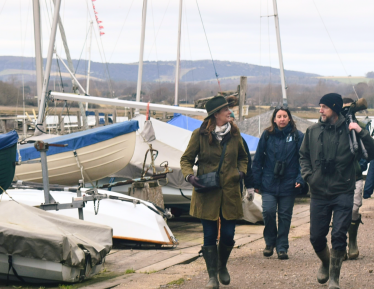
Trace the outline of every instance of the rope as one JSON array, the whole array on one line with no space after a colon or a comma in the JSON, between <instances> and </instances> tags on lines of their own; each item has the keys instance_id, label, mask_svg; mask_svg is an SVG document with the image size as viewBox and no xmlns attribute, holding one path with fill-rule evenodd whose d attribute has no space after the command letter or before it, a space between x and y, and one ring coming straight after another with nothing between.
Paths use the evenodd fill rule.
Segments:
<instances>
[{"instance_id":1,"label":"rope","mask_svg":"<svg viewBox=\"0 0 374 289\"><path fill-rule=\"evenodd\" d=\"M343 63L335 45L330 34L324 21L322 17L314 0L312 0L314 5L321 20L328 36L334 49L341 64L344 70L344 71L347 76L349 75ZM359 98L349 77L348 76L348 80L354 91L357 98L358 100Z\"/></svg>"},{"instance_id":2,"label":"rope","mask_svg":"<svg viewBox=\"0 0 374 289\"><path fill-rule=\"evenodd\" d=\"M3 192L4 193L13 201L14 201L19 204L16 200L15 200L8 194L6 190L4 190L0 185L0 188Z\"/></svg>"},{"instance_id":3,"label":"rope","mask_svg":"<svg viewBox=\"0 0 374 289\"><path fill-rule=\"evenodd\" d=\"M88 35L90 31L90 29L88 29L86 36L86 38L84 43L82 49L77 65L75 69L76 70L71 72L75 75L77 74L75 73L77 73L81 58L82 58L82 56L84 49L85 46L87 41Z\"/></svg>"},{"instance_id":4,"label":"rope","mask_svg":"<svg viewBox=\"0 0 374 289\"><path fill-rule=\"evenodd\" d=\"M159 97L161 92L160 81L160 74L159 69L158 56L157 49L156 34L154 20L153 5L153 1L151 0L151 4L152 18L153 25L154 37L155 38L154 40L156 56L156 61L158 77L157 84L158 82L159 92L158 90Z\"/></svg>"},{"instance_id":5,"label":"rope","mask_svg":"<svg viewBox=\"0 0 374 289\"><path fill-rule=\"evenodd\" d=\"M111 60L111 59L115 50L116 47L118 43L118 41L121 35L126 22L129 14L131 10L132 6L134 2L134 0L132 0L131 4L126 16L120 32L118 36L115 44L113 50L109 59L110 62Z\"/></svg>"},{"instance_id":6,"label":"rope","mask_svg":"<svg viewBox=\"0 0 374 289\"><path fill-rule=\"evenodd\" d=\"M210 53L213 66L215 73L215 74L218 84L220 92L222 92L221 86L220 83L217 72L213 58L210 47L209 43L205 29L202 17L198 3L198 0L196 0L196 2L197 6L201 21L203 28L207 43L208 47Z\"/></svg>"}]
</instances>

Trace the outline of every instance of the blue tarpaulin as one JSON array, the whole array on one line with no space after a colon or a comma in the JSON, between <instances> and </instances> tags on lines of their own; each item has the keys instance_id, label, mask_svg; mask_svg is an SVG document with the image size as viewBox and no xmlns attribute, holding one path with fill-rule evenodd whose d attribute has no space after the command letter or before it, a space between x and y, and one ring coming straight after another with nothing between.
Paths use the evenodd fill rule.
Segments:
<instances>
[{"instance_id":1,"label":"blue tarpaulin","mask_svg":"<svg viewBox=\"0 0 374 289\"><path fill-rule=\"evenodd\" d=\"M91 129L84 131L69 134L60 136L46 140L50 144L68 144L68 147L50 147L46 155L52 155L65 152L71 151L94 144L111 139L118 136L136 131L139 127L138 120L131 120L129 121L123 122L101 127ZM34 148L34 144L20 145L20 153L23 161L35 159L40 158L40 153Z\"/></svg>"},{"instance_id":2,"label":"blue tarpaulin","mask_svg":"<svg viewBox=\"0 0 374 289\"><path fill-rule=\"evenodd\" d=\"M168 123L175 126L192 131L200 127L202 123L202 121L193 118L180 114L175 113L174 116ZM254 151L257 149L258 141L259 143L259 138L249 135L242 133L241 134L241 135L246 142L250 151Z\"/></svg>"},{"instance_id":3,"label":"blue tarpaulin","mask_svg":"<svg viewBox=\"0 0 374 289\"><path fill-rule=\"evenodd\" d=\"M17 143L18 139L18 135L16 131L14 130L5 134L1 134L0 137L0 150L10 147L15 144Z\"/></svg>"}]
</instances>

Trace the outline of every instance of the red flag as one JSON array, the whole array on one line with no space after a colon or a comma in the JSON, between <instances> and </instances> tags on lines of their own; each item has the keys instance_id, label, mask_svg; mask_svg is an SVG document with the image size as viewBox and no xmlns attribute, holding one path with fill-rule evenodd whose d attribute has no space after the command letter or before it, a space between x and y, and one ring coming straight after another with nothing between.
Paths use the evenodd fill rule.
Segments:
<instances>
[{"instance_id":1,"label":"red flag","mask_svg":"<svg viewBox=\"0 0 374 289\"><path fill-rule=\"evenodd\" d=\"M92 0L92 2L95 2L97 0Z\"/></svg>"},{"instance_id":2,"label":"red flag","mask_svg":"<svg viewBox=\"0 0 374 289\"><path fill-rule=\"evenodd\" d=\"M97 21L98 23L102 23L102 21Z\"/></svg>"},{"instance_id":3,"label":"red flag","mask_svg":"<svg viewBox=\"0 0 374 289\"><path fill-rule=\"evenodd\" d=\"M103 29L104 27L103 26L99 26L99 29Z\"/></svg>"},{"instance_id":4,"label":"red flag","mask_svg":"<svg viewBox=\"0 0 374 289\"><path fill-rule=\"evenodd\" d=\"M104 32L100 32L100 36L101 36L105 34Z\"/></svg>"},{"instance_id":5,"label":"red flag","mask_svg":"<svg viewBox=\"0 0 374 289\"><path fill-rule=\"evenodd\" d=\"M95 14L97 14L99 13L95 11Z\"/></svg>"}]
</instances>

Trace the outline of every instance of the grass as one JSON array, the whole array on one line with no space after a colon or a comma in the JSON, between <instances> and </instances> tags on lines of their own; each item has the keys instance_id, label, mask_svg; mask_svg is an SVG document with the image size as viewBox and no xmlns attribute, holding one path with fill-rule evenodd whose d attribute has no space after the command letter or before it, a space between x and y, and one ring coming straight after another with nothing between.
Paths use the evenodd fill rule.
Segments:
<instances>
[{"instance_id":1,"label":"grass","mask_svg":"<svg viewBox=\"0 0 374 289\"><path fill-rule=\"evenodd\" d=\"M180 279L172 281L168 283L167 284L168 288L169 287L176 285L181 285L186 281L182 278L180 278Z\"/></svg>"},{"instance_id":2,"label":"grass","mask_svg":"<svg viewBox=\"0 0 374 289\"><path fill-rule=\"evenodd\" d=\"M127 269L125 272L125 274L130 274L135 273L135 271L132 267L131 269Z\"/></svg>"},{"instance_id":3,"label":"grass","mask_svg":"<svg viewBox=\"0 0 374 289\"><path fill-rule=\"evenodd\" d=\"M58 287L60 289L73 289L73 286L71 285L63 285L59 284Z\"/></svg>"}]
</instances>

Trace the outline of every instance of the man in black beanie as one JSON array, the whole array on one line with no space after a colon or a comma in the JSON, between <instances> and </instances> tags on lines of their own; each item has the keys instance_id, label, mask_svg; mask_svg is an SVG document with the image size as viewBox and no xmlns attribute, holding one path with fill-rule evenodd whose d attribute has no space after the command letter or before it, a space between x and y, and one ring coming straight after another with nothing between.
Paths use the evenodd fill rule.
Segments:
<instances>
[{"instance_id":1,"label":"man in black beanie","mask_svg":"<svg viewBox=\"0 0 374 289\"><path fill-rule=\"evenodd\" d=\"M318 283L325 284L329 279L329 289L339 288L339 280L341 265L346 251L347 241L347 232L351 222L354 192L355 188L355 155L351 153L345 119L341 113L343 102L341 96L335 93L330 93L323 96L320 101L320 119L318 123L313 125L307 129L300 150L300 157L301 173L304 180L309 183L311 193L310 216L310 241L317 255L322 263L317 274ZM349 130L355 130L357 134L362 140L370 159L374 159L374 141L366 130L362 130L358 123L349 123ZM331 254L327 244L327 236L332 215L333 217L333 226L331 234L331 241L332 245Z\"/></svg>"}]
</instances>

